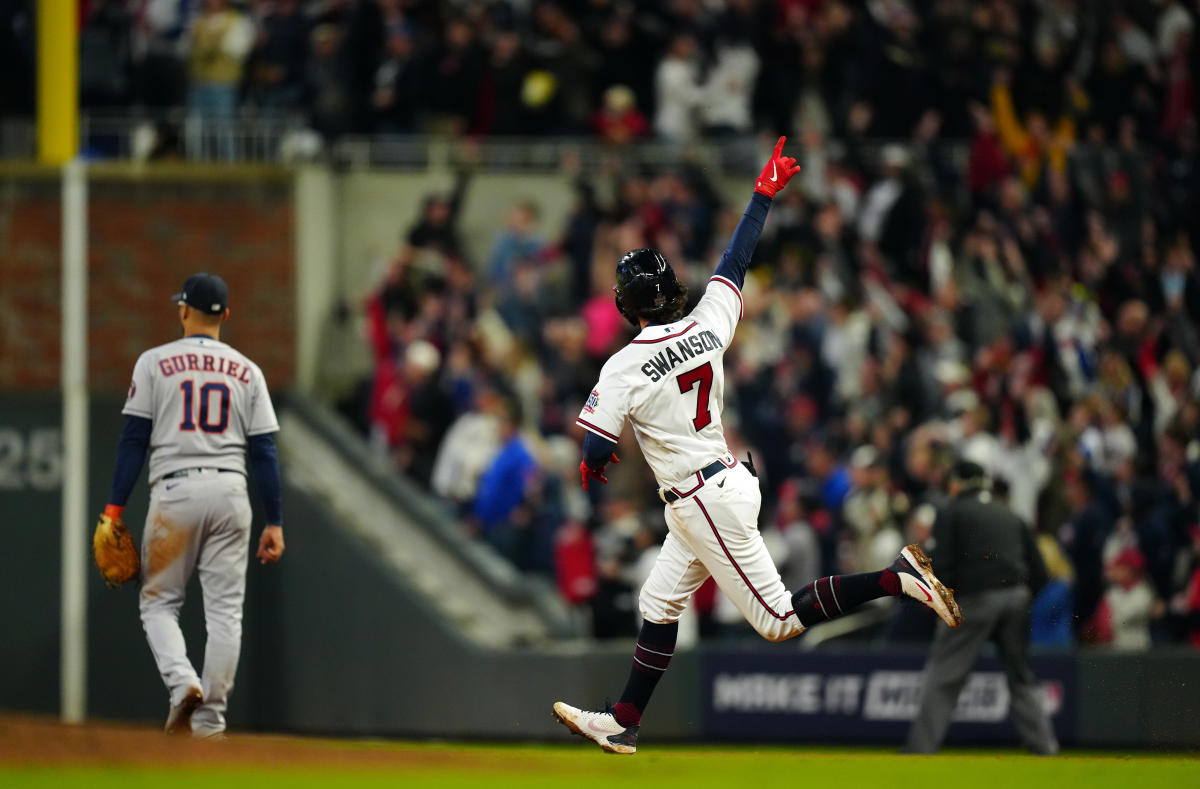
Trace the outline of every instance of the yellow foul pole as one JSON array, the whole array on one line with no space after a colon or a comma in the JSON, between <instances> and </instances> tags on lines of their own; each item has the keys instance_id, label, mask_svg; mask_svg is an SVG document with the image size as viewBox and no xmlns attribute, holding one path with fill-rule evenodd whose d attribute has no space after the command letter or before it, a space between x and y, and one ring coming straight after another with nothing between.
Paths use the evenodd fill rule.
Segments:
<instances>
[{"instance_id":1,"label":"yellow foul pole","mask_svg":"<svg viewBox=\"0 0 1200 789\"><path fill-rule=\"evenodd\" d=\"M78 148L78 59L77 0L37 0L37 100L38 160L45 164L62 164L74 158Z\"/></svg>"},{"instance_id":2,"label":"yellow foul pole","mask_svg":"<svg viewBox=\"0 0 1200 789\"><path fill-rule=\"evenodd\" d=\"M79 138L78 0L37 0L37 93L38 161L62 170L62 396L63 455L60 644L60 715L65 722L78 723L86 718L87 686L87 558L90 529L87 519L88 392L87 387L87 184L84 164L77 158Z\"/></svg>"}]
</instances>

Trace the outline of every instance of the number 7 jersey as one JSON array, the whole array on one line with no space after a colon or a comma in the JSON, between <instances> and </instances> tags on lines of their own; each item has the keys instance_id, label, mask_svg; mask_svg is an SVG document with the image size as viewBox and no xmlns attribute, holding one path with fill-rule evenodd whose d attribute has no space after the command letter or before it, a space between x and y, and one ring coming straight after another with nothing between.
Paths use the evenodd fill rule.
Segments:
<instances>
[{"instance_id":1,"label":"number 7 jersey","mask_svg":"<svg viewBox=\"0 0 1200 789\"><path fill-rule=\"evenodd\" d=\"M206 336L186 337L143 352L136 364L123 414L151 419L149 478L151 486L164 475L185 468L217 468L245 473L247 437L279 431L277 420L261 369L233 347Z\"/></svg>"},{"instance_id":2,"label":"number 7 jersey","mask_svg":"<svg viewBox=\"0 0 1200 789\"><path fill-rule=\"evenodd\" d=\"M688 316L671 324L646 326L628 345L610 357L577 420L578 426L616 443L627 420L631 423L636 439L660 486L675 485L727 452L722 423L724 383L722 357L733 336L742 311L742 296L733 281L714 275L697 307Z\"/></svg>"}]
</instances>

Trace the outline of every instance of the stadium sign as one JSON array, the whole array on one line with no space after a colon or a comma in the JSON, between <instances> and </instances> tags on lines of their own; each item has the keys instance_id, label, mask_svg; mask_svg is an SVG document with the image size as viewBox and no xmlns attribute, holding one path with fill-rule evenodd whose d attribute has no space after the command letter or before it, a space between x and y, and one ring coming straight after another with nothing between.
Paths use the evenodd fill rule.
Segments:
<instances>
[{"instance_id":1,"label":"stadium sign","mask_svg":"<svg viewBox=\"0 0 1200 789\"><path fill-rule=\"evenodd\" d=\"M923 654L891 655L876 653L798 653L715 652L704 656L704 732L712 738L742 740L904 742L909 723L918 711L923 683ZM984 658L969 677L960 694L947 740L952 743L1015 741L1015 734L1008 720L1010 696L1004 674L995 658ZM1031 661L1043 688L1045 704L1061 741L1073 742L1075 728L1070 703L1075 685L1075 663L1069 656L1039 656Z\"/></svg>"}]
</instances>

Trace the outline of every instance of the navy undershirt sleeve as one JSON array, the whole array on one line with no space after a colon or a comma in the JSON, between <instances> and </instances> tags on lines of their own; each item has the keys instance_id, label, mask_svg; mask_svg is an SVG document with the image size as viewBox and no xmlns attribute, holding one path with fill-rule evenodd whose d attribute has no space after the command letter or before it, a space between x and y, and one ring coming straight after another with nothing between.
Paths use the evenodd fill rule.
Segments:
<instances>
[{"instance_id":1,"label":"navy undershirt sleeve","mask_svg":"<svg viewBox=\"0 0 1200 789\"><path fill-rule=\"evenodd\" d=\"M744 283L745 276L762 231L772 200L765 195L755 192L726 249L714 273L731 281L740 289Z\"/></svg>"},{"instance_id":2,"label":"navy undershirt sleeve","mask_svg":"<svg viewBox=\"0 0 1200 789\"><path fill-rule=\"evenodd\" d=\"M273 432L249 437L248 442L249 465L257 485L263 504L267 525L282 525L282 506L280 472Z\"/></svg>"},{"instance_id":3,"label":"navy undershirt sleeve","mask_svg":"<svg viewBox=\"0 0 1200 789\"><path fill-rule=\"evenodd\" d=\"M143 417L127 415L119 442L109 503L113 505L124 507L141 472L148 448L152 429L152 420Z\"/></svg>"},{"instance_id":4,"label":"navy undershirt sleeve","mask_svg":"<svg viewBox=\"0 0 1200 789\"><path fill-rule=\"evenodd\" d=\"M616 448L616 443L588 431L585 436L583 446L583 452L584 460L588 467L594 469L603 469L610 460L612 454Z\"/></svg>"}]
</instances>

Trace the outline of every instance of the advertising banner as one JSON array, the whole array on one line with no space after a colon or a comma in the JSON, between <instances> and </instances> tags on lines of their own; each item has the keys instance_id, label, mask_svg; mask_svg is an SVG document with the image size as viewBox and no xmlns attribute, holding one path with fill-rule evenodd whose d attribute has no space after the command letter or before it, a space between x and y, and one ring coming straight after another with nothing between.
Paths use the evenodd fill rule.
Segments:
<instances>
[{"instance_id":1,"label":"advertising banner","mask_svg":"<svg viewBox=\"0 0 1200 789\"><path fill-rule=\"evenodd\" d=\"M702 669L704 733L713 739L800 742L865 742L902 744L919 705L923 681L924 654L882 652L835 653L784 652L723 651L706 654ZM1009 721L1009 693L1004 673L995 657L982 658L963 687L947 738L947 743L1016 743L1016 736ZM1062 743L1074 742L1075 661L1071 656L1035 656L1031 665L1042 686L1046 706Z\"/></svg>"}]
</instances>

